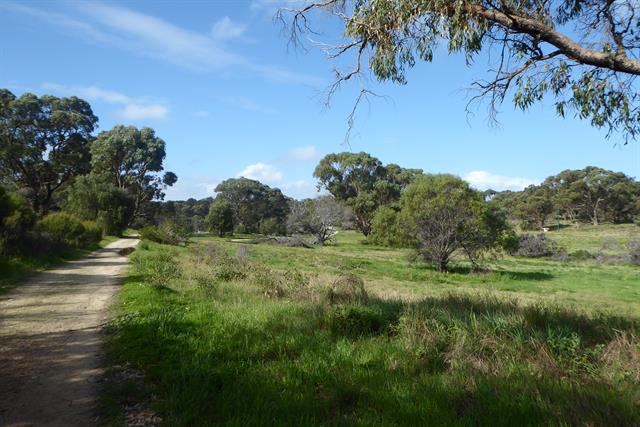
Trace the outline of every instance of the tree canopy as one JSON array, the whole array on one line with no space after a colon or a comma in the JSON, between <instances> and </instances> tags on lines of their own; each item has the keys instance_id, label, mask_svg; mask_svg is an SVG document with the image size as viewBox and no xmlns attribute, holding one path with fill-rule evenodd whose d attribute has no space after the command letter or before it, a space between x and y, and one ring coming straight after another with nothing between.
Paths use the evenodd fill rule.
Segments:
<instances>
[{"instance_id":1,"label":"tree canopy","mask_svg":"<svg viewBox=\"0 0 640 427\"><path fill-rule=\"evenodd\" d=\"M164 195L163 190L177 181L177 176L172 172L167 172L160 174L164 169L163 163L166 155L164 141L155 135L154 129L146 128L138 129L132 126L120 126L115 127L109 131L101 132L92 145L91 151L92 157L91 161L92 173L102 176L115 187L127 191L133 198L132 220L144 212L144 206L155 199L162 199Z\"/></svg>"},{"instance_id":2,"label":"tree canopy","mask_svg":"<svg viewBox=\"0 0 640 427\"><path fill-rule=\"evenodd\" d=\"M88 103L76 97L62 98L47 95L40 97L27 92L18 98L5 88L0 93L0 172L3 178L17 188L24 190L35 211L44 214L51 208L54 195L77 176L89 172L90 156L89 145L98 120Z\"/></svg>"},{"instance_id":3,"label":"tree canopy","mask_svg":"<svg viewBox=\"0 0 640 427\"><path fill-rule=\"evenodd\" d=\"M286 219L289 210L288 199L279 189L270 187L256 180L241 177L228 179L220 183L215 189L218 194L215 199L226 200L231 205L233 212L233 222L236 228L244 232L254 233L262 231L279 233L280 231L284 232Z\"/></svg>"},{"instance_id":4,"label":"tree canopy","mask_svg":"<svg viewBox=\"0 0 640 427\"><path fill-rule=\"evenodd\" d=\"M324 188L339 201L343 202L352 208L357 228L365 234L369 235L374 214L379 206L396 202L399 198L401 191L417 177L423 174L421 169L406 169L394 164L384 166L380 160L364 152L355 153L347 152L327 154L319 163L314 170L314 175L319 181L318 188Z\"/></svg>"},{"instance_id":5,"label":"tree canopy","mask_svg":"<svg viewBox=\"0 0 640 427\"><path fill-rule=\"evenodd\" d=\"M316 44L323 46L332 60L352 53L355 62L353 67L345 71L336 70L336 80L329 91L331 95L343 82L360 75L366 66L377 79L406 84L406 69L414 66L418 60L432 62L443 44L450 53L462 53L471 64L481 51L488 52L492 67L491 79L475 81L476 100L489 100L491 118L495 117L497 106L509 95L516 106L525 110L549 94L553 98L557 113L562 116L570 112L607 132L621 131L625 143L636 138L640 129L639 97L635 81L640 72L640 50L638 4L634 0L607 1L585 0L558 1L507 0L503 1L481 0L323 0L307 2L298 9L280 11L279 18L290 23L293 41L298 43L304 32L313 33ZM345 41L336 45L319 43L312 14L314 10L328 11L342 21Z\"/></svg>"}]
</instances>

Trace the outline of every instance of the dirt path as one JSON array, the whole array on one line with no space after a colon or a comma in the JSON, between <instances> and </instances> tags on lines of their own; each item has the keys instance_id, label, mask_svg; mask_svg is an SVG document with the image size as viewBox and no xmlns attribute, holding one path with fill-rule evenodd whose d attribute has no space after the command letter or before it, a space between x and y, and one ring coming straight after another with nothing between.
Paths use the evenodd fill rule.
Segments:
<instances>
[{"instance_id":1,"label":"dirt path","mask_svg":"<svg viewBox=\"0 0 640 427\"><path fill-rule=\"evenodd\" d=\"M127 266L127 259L119 254L120 249L135 246L137 239L121 239L81 260L69 262L57 268L38 274L8 294L0 296L0 426L23 426L38 425L61 426L95 425L95 406L102 363L102 342L99 328L107 319L107 310Z\"/></svg>"}]
</instances>

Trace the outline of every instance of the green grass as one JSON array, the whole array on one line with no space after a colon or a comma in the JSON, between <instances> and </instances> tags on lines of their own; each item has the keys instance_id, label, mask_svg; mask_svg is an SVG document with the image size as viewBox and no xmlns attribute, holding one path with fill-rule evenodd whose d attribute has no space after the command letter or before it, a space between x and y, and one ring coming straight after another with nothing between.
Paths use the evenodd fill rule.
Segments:
<instances>
[{"instance_id":1,"label":"green grass","mask_svg":"<svg viewBox=\"0 0 640 427\"><path fill-rule=\"evenodd\" d=\"M507 258L493 262L489 273L471 274L463 263L451 274L439 274L426 265L408 262L408 251L362 245L357 233L340 233L335 245L314 249L292 248L268 245L250 245L247 257L233 257L241 243L208 237L195 239L188 249L143 243L133 256L134 266L117 303L116 319L108 329L108 359L111 366L124 366L144 372L145 387L135 382L108 382L102 396L105 410L114 424L122 423L121 406L144 399L170 425L640 425L640 287L638 266L597 264L594 260L568 263ZM331 305L326 298L330 284L345 270L364 279L369 301ZM571 241L580 249L580 232Z\"/></svg>"},{"instance_id":2,"label":"green grass","mask_svg":"<svg viewBox=\"0 0 640 427\"><path fill-rule=\"evenodd\" d=\"M33 273L41 271L61 263L65 261L82 258L93 251L105 246L118 238L113 236L107 236L97 244L85 249L70 249L61 253L52 253L6 257L0 256L0 294L4 293L11 289Z\"/></svg>"}]
</instances>

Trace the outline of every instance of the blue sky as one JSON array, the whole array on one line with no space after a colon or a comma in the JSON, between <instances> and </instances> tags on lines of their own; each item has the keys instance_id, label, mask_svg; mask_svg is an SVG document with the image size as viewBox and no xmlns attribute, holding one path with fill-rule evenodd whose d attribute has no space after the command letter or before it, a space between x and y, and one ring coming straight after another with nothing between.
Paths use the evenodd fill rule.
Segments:
<instances>
[{"instance_id":1,"label":"blue sky","mask_svg":"<svg viewBox=\"0 0 640 427\"><path fill-rule=\"evenodd\" d=\"M557 118L550 101L522 113L506 102L501 108L499 128L487 125L486 107L480 107L472 118L465 113L470 83L488 68L486 57L479 57L471 68L459 56L439 55L432 64L420 64L409 72L407 86L369 82L366 86L385 96L359 108L350 147L344 145L347 118L361 85L357 82L345 86L333 99L330 108L323 108L323 91L332 80L332 65L318 48L307 51L291 49L281 27L270 19L276 7L297 0L258 0L96 2L0 1L0 85L20 94L27 91L39 94L76 95L89 101L100 120L100 130L107 130L118 123L152 127L167 142L166 168L178 174L179 182L167 192L167 199L201 198L213 195L213 188L220 180L241 175L261 180L297 198L316 195L312 172L317 161L326 153L349 150L369 152L386 163L460 175L479 188L518 189L565 169L595 165L640 177L640 142L623 146L619 134L607 140L604 132L591 128L587 121ZM323 20L318 21L329 36L335 35L335 26Z\"/></svg>"}]
</instances>

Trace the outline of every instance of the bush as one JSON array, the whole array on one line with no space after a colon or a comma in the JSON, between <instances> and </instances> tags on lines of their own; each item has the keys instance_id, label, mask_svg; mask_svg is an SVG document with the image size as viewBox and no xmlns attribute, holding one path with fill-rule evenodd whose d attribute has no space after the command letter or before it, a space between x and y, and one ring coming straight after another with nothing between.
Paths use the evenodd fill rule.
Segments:
<instances>
[{"instance_id":1,"label":"bush","mask_svg":"<svg viewBox=\"0 0 640 427\"><path fill-rule=\"evenodd\" d=\"M158 243L172 245L181 245L186 244L188 237L188 232L173 221L166 221L158 226L153 226L151 225L143 227L140 234L142 238L148 240Z\"/></svg>"},{"instance_id":2,"label":"bush","mask_svg":"<svg viewBox=\"0 0 640 427\"><path fill-rule=\"evenodd\" d=\"M640 265L640 240L637 240L633 241L628 244L629 254L629 262L634 265Z\"/></svg>"},{"instance_id":3,"label":"bush","mask_svg":"<svg viewBox=\"0 0 640 427\"><path fill-rule=\"evenodd\" d=\"M49 214L44 217L38 222L37 227L38 232L44 237L50 240L53 244L66 247L77 248L87 247L100 241L102 237L102 229L94 222L83 222L73 216L63 212Z\"/></svg>"},{"instance_id":4,"label":"bush","mask_svg":"<svg viewBox=\"0 0 640 427\"><path fill-rule=\"evenodd\" d=\"M364 303L368 302L368 295L365 289L363 280L359 277L351 273L345 273L338 277L333 283L329 291L328 297L330 304L349 303Z\"/></svg>"},{"instance_id":5,"label":"bush","mask_svg":"<svg viewBox=\"0 0 640 427\"><path fill-rule=\"evenodd\" d=\"M509 251L512 256L529 257L548 257L557 255L563 251L560 248L557 243L543 234L539 234L535 235L531 234L523 234L518 237L518 246L516 250Z\"/></svg>"},{"instance_id":6,"label":"bush","mask_svg":"<svg viewBox=\"0 0 640 427\"><path fill-rule=\"evenodd\" d=\"M20 250L25 244L27 240L25 237L27 233L33 226L36 221L36 216L34 211L24 198L15 193L7 193L0 185L0 253L11 254Z\"/></svg>"},{"instance_id":7,"label":"bush","mask_svg":"<svg viewBox=\"0 0 640 427\"><path fill-rule=\"evenodd\" d=\"M574 260L584 261L585 260L591 260L595 258L594 254L593 254L586 250L580 249L569 254L569 257Z\"/></svg>"},{"instance_id":8,"label":"bush","mask_svg":"<svg viewBox=\"0 0 640 427\"><path fill-rule=\"evenodd\" d=\"M335 306L328 312L327 319L327 324L331 332L336 335L351 337L359 337L383 333L392 321L379 307L354 304L356 305L347 305Z\"/></svg>"},{"instance_id":9,"label":"bush","mask_svg":"<svg viewBox=\"0 0 640 427\"><path fill-rule=\"evenodd\" d=\"M367 240L374 244L384 246L401 246L404 240L398 226L398 212L390 207L383 206L377 209L372 220L372 230Z\"/></svg>"}]
</instances>

